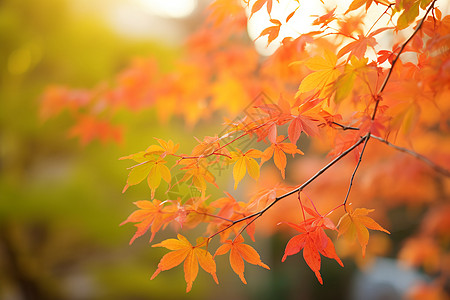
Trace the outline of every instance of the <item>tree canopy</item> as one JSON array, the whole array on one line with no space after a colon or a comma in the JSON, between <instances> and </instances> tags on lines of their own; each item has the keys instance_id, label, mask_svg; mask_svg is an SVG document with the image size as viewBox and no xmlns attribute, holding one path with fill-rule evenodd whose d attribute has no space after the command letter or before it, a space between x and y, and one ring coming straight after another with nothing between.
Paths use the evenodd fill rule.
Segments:
<instances>
[{"instance_id":1,"label":"tree canopy","mask_svg":"<svg viewBox=\"0 0 450 300\"><path fill-rule=\"evenodd\" d=\"M359 1L329 7L323 2L324 10L312 18L310 32L302 33L297 16L306 4L295 0L265 0L249 1L215 0L206 8L202 25L187 40L182 54L171 71L165 71L153 57L137 59L109 83L83 90L62 86L51 86L44 93L40 112L44 120L68 110L74 124L68 131L85 145L95 140L120 143L127 124L118 122L116 117L124 111L154 110L161 127L180 117L190 129L209 119L222 124L220 130L196 139L197 145L190 150L168 134L149 141L147 148L119 158L130 162L123 192L133 189L135 185L148 184L147 199L133 202L137 207L122 224L133 223L137 229L129 244L146 234L153 246L169 250L162 258L150 279L183 263L188 293L192 288L200 266L218 284L222 270L216 268L216 261L226 253L231 267L245 285L251 278L244 277L245 262L267 269L271 268L252 243L277 230L288 232L282 261L291 260L290 256L300 253L321 284L327 284L327 275L321 272L321 259L327 256L343 267L342 257L366 257L390 254L381 246L387 234L401 231L402 218L397 212L399 207L420 208L424 211L410 236L405 236L397 255L399 259L427 271L434 280L425 287L412 291L412 295L423 293L443 295L449 272L447 251L449 246L450 148L449 132L450 98L450 16L440 9L441 2L435 0ZM266 56L259 54L247 32L247 25L257 16L266 20L257 38L277 47L272 54ZM160 240L160 232L169 226L174 238ZM233 184L228 184L217 177L231 178Z\"/></svg>"}]
</instances>

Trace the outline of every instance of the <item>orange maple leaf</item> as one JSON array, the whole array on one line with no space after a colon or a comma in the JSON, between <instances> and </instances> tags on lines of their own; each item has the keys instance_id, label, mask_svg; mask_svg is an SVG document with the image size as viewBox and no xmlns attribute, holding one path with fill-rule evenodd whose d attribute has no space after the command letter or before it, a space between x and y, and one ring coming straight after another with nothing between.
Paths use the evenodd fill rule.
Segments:
<instances>
[{"instance_id":1,"label":"orange maple leaf","mask_svg":"<svg viewBox=\"0 0 450 300\"><path fill-rule=\"evenodd\" d=\"M133 212L125 221L120 224L120 226L130 222L136 223L137 231L131 239L129 244L131 245L135 239L143 235L151 227L152 234L150 239L150 243L152 241L156 233L160 230L161 226L165 224L173 219L173 214L170 214L167 208L164 207L162 202L156 199L151 202L146 200L143 200L134 202L135 205L141 209Z\"/></svg>"},{"instance_id":2,"label":"orange maple leaf","mask_svg":"<svg viewBox=\"0 0 450 300\"><path fill-rule=\"evenodd\" d=\"M294 144L290 143L281 143L286 138L282 136L278 136L276 140L277 142L273 144L263 152L261 161L261 165L268 160L273 156L274 162L277 167L281 172L283 179L285 178L285 169L287 161L285 153L292 154L293 157L296 152L302 155L305 154L300 150Z\"/></svg>"},{"instance_id":3,"label":"orange maple leaf","mask_svg":"<svg viewBox=\"0 0 450 300\"><path fill-rule=\"evenodd\" d=\"M346 45L338 52L337 57L341 57L347 53L351 52L350 53L349 57L355 56L360 59L364 57L365 54L368 47L371 47L375 51L374 47L378 44L374 36L386 30L393 29L393 27L384 27L376 30L371 33L367 36L359 34L356 40Z\"/></svg>"},{"instance_id":4,"label":"orange maple leaf","mask_svg":"<svg viewBox=\"0 0 450 300\"><path fill-rule=\"evenodd\" d=\"M318 212L306 206L303 206L303 208L307 213L313 217L309 219L305 220L305 224L312 225L310 226L324 227L332 230L336 230L337 232L337 229L332 220L327 217L328 216L323 216Z\"/></svg>"},{"instance_id":5,"label":"orange maple leaf","mask_svg":"<svg viewBox=\"0 0 450 300\"><path fill-rule=\"evenodd\" d=\"M293 144L297 144L296 143L299 138L301 134L301 132L305 132L308 136L315 136L319 133L317 125L315 123L316 119L311 118L313 117L298 115L291 122L288 128L288 135L290 140Z\"/></svg>"},{"instance_id":6,"label":"orange maple leaf","mask_svg":"<svg viewBox=\"0 0 450 300\"><path fill-rule=\"evenodd\" d=\"M323 285L323 281L320 273L321 261L320 253L321 255L334 259L343 267L343 263L337 255L333 244L330 238L325 233L321 227L309 226L304 223L297 224L287 223L287 224L302 233L293 237L288 241L282 261L283 262L286 260L287 256L296 254L302 250L303 250L303 257L308 265L315 274L319 282Z\"/></svg>"},{"instance_id":7,"label":"orange maple leaf","mask_svg":"<svg viewBox=\"0 0 450 300\"><path fill-rule=\"evenodd\" d=\"M200 237L197 241L197 245L193 246L184 236L178 234L176 239L168 239L152 246L153 247L164 247L173 251L164 255L160 261L157 269L152 276L151 280L155 278L160 272L174 268L184 261L185 280L187 284L186 292L190 291L198 273L198 263L207 272L211 274L215 282L218 284L218 279L216 275L216 264L211 254L207 251L199 247L206 244Z\"/></svg>"},{"instance_id":8,"label":"orange maple leaf","mask_svg":"<svg viewBox=\"0 0 450 300\"><path fill-rule=\"evenodd\" d=\"M336 6L335 8L329 11L325 14L321 16L317 16L319 17L313 21L312 25L321 25L321 29L322 28L326 26L331 22L335 20L336 18L334 13L336 9Z\"/></svg>"},{"instance_id":9,"label":"orange maple leaf","mask_svg":"<svg viewBox=\"0 0 450 300\"><path fill-rule=\"evenodd\" d=\"M350 206L347 208L348 212L343 216L342 216L338 224L339 232L338 237L345 234L353 240L357 237L358 240L362 248L362 252L363 258L365 255L366 247L368 243L369 237L369 232L367 228L374 230L384 231L389 234L391 233L383 228L376 222L371 218L366 215L375 209L358 208L353 211Z\"/></svg>"},{"instance_id":10,"label":"orange maple leaf","mask_svg":"<svg viewBox=\"0 0 450 300\"><path fill-rule=\"evenodd\" d=\"M354 0L350 5L348 9L345 13L346 14L349 12L357 9L363 5L366 4L366 11L368 10L372 3L373 2L375 2L377 4L381 4L387 6L391 5L390 4L388 0Z\"/></svg>"},{"instance_id":11,"label":"orange maple leaf","mask_svg":"<svg viewBox=\"0 0 450 300\"><path fill-rule=\"evenodd\" d=\"M207 169L208 165L203 161L206 159L185 159L180 162L180 165L187 165L180 170L187 170L183 177L179 182L184 182L191 181L192 185L193 185L200 191L204 194L206 187L206 181L216 186L215 179L214 175Z\"/></svg>"},{"instance_id":12,"label":"orange maple leaf","mask_svg":"<svg viewBox=\"0 0 450 300\"><path fill-rule=\"evenodd\" d=\"M257 0L252 6L251 13L249 17L249 19L251 18L253 14L260 10L264 5L265 4L267 4L267 11L270 16L271 13L273 4L273 0Z\"/></svg>"},{"instance_id":13,"label":"orange maple leaf","mask_svg":"<svg viewBox=\"0 0 450 300\"><path fill-rule=\"evenodd\" d=\"M278 20L274 19L270 19L270 23L271 22L276 25L265 28L255 40L265 35L268 35L268 45L275 39L278 37L279 33L282 23Z\"/></svg>"},{"instance_id":14,"label":"orange maple leaf","mask_svg":"<svg viewBox=\"0 0 450 300\"><path fill-rule=\"evenodd\" d=\"M99 139L104 143L112 140L118 143L121 141L121 128L114 126L107 121L101 120L94 116L87 116L80 116L77 121L75 125L70 129L69 133L69 137L79 137L82 145L86 145L90 142L95 139Z\"/></svg>"},{"instance_id":15,"label":"orange maple leaf","mask_svg":"<svg viewBox=\"0 0 450 300\"><path fill-rule=\"evenodd\" d=\"M247 285L247 283L244 277L244 270L245 266L244 264L244 260L252 264L261 266L267 269L271 269L267 265L262 262L259 255L255 249L247 244L243 244L244 240L242 236L240 235L233 240L235 241L228 240L215 251L214 257L217 255L221 255L225 254L230 250L230 264L233 270L240 278L243 283Z\"/></svg>"}]
</instances>

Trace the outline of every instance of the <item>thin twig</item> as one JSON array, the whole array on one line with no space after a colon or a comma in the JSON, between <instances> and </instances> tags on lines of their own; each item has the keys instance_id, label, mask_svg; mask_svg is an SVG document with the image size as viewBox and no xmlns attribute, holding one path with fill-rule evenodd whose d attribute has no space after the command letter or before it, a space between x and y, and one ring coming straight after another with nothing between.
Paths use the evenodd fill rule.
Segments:
<instances>
[{"instance_id":1,"label":"thin twig","mask_svg":"<svg viewBox=\"0 0 450 300\"><path fill-rule=\"evenodd\" d=\"M366 136L361 137L358 141L342 153L321 169L300 186L282 195L277 197L267 206L263 209L258 212L254 213L250 215L234 221L229 227L233 226L235 224L246 220L255 217L259 218L268 210L278 202L283 199L297 192L301 191L318 177L348 154L366 140L368 139L369 135L364 135ZM227 230L225 229L220 231Z\"/></svg>"},{"instance_id":2,"label":"thin twig","mask_svg":"<svg viewBox=\"0 0 450 300\"><path fill-rule=\"evenodd\" d=\"M185 212L191 212L196 213L200 215L203 215L208 216L213 218L217 218L222 220L225 221L232 223L233 221L229 219L216 215L203 212L200 212L196 210L188 210Z\"/></svg>"},{"instance_id":3,"label":"thin twig","mask_svg":"<svg viewBox=\"0 0 450 300\"><path fill-rule=\"evenodd\" d=\"M241 229L238 234L237 233L234 239L233 238L233 243L234 243L237 237L241 235L242 235L242 234L247 228L248 227L255 221L257 221L255 220L259 218L257 217L254 218L245 224Z\"/></svg>"},{"instance_id":4,"label":"thin twig","mask_svg":"<svg viewBox=\"0 0 450 300\"><path fill-rule=\"evenodd\" d=\"M353 183L355 175L361 163L363 154L366 148L369 138L370 134L365 141L357 163L351 177L349 185L345 199L343 203L344 207L344 210L347 211L345 206L347 202L349 196Z\"/></svg>"},{"instance_id":5,"label":"thin twig","mask_svg":"<svg viewBox=\"0 0 450 300\"><path fill-rule=\"evenodd\" d=\"M436 164L426 157L420 154L409 149L405 148L395 145L380 137L371 134L370 137L375 139L397 150L408 154L422 161L427 164L436 171L444 175L445 176L450 177L450 171Z\"/></svg>"},{"instance_id":6,"label":"thin twig","mask_svg":"<svg viewBox=\"0 0 450 300\"><path fill-rule=\"evenodd\" d=\"M299 190L298 193L298 198L301 208L304 222L305 220L306 222L306 218L303 205L301 199L301 190Z\"/></svg>"},{"instance_id":7,"label":"thin twig","mask_svg":"<svg viewBox=\"0 0 450 300\"><path fill-rule=\"evenodd\" d=\"M345 125L338 123L333 121L332 124L336 125L342 128L342 130L346 131L347 130L359 130L359 128Z\"/></svg>"},{"instance_id":8,"label":"thin twig","mask_svg":"<svg viewBox=\"0 0 450 300\"><path fill-rule=\"evenodd\" d=\"M366 36L371 32L374 27L379 21L388 11L394 4L389 4L384 12L380 16L372 25L371 27L367 32Z\"/></svg>"},{"instance_id":9,"label":"thin twig","mask_svg":"<svg viewBox=\"0 0 450 300\"><path fill-rule=\"evenodd\" d=\"M433 0L426 12L424 16L421 20L416 28L409 38L403 43L400 49L398 54L395 58L392 63L392 65L384 81L383 82L381 87L378 93L378 96L376 100L374 111L372 116L372 120L376 119L375 118L376 112L377 112L378 104L381 99L380 95L381 95L385 88L393 71L395 65L399 59L401 54L404 50L406 46L412 39L415 35L421 28L430 11L432 10L436 1L437 0Z\"/></svg>"},{"instance_id":10,"label":"thin twig","mask_svg":"<svg viewBox=\"0 0 450 300\"><path fill-rule=\"evenodd\" d=\"M436 0L434 0L430 5L425 14L414 31L411 35L402 45L397 56L394 59L386 77L377 95L373 96L375 100L375 105L371 120L375 120L376 115L378 108L379 102L382 100L381 95L384 90L391 75L393 71L395 65L400 57L401 54L404 50L406 46L412 39L422 26L429 13L433 8ZM353 183L356 172L359 167L362 160L363 154L369 140L372 136L370 130L365 140L364 145L359 157L358 162L352 174L347 192L345 199L343 203L344 205L344 209L346 210L345 204L347 203L348 199Z\"/></svg>"}]
</instances>

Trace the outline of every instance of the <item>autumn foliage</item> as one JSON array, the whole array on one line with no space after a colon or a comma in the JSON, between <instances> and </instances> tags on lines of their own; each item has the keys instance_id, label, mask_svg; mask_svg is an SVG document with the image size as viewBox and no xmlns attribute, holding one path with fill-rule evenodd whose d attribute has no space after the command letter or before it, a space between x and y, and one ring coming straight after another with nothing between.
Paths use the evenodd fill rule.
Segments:
<instances>
[{"instance_id":1,"label":"autumn foliage","mask_svg":"<svg viewBox=\"0 0 450 300\"><path fill-rule=\"evenodd\" d=\"M258 237L258 228L268 231L263 218L275 218L279 229L289 232L282 262L301 252L306 263L322 284L323 280L320 272L322 256L331 258L343 267L339 249L360 246L362 256L367 255L371 233L395 231L382 213L397 205L424 206L426 213L420 230L406 241L400 255L413 265L424 266L433 254L444 261L442 249L448 242L450 144L448 138L450 106L450 16L442 14L437 0L365 1L355 0L347 7L327 8L327 12L312 19L313 31L293 36L280 36L285 27L296 27L296 15L302 11L302 1L292 1L292 10L274 13L274 7L285 1L260 0L248 1L217 0L208 5L204 24L187 40L185 53L173 72L163 73L152 59L134 61L129 68L118 75L113 84L82 91L59 87L50 87L43 97L42 112L45 119L68 108L75 122L69 134L80 137L82 144L95 139L120 141L120 125L107 122L121 109L137 110L154 109L162 123L179 116L190 126L216 115L224 118L223 132L201 138L193 149L185 149L169 137L150 141L148 149L119 158L130 161L129 174L122 192L145 181L150 190L150 199L134 202L138 209L121 224L134 223L137 229L129 244L149 232L151 243L168 225L180 232L175 239L167 239L152 245L170 250L162 257L152 278L183 263L187 290L191 290L200 265L218 283L215 260L217 256L228 254L232 269L245 284L244 270L247 263L269 269L251 243ZM268 23L257 38L279 46L271 56L260 58L246 32L246 25L256 14L266 15ZM236 198L226 191L223 198L213 199L210 194L221 188L216 182L216 168L230 171L235 190L242 186L253 194ZM169 196L172 189L183 184L189 186L195 195ZM437 280L448 275L449 269L438 263L433 266ZM204 231L193 245L185 236L201 227ZM327 162L319 166L313 153L328 153ZM435 251L429 255L416 244L425 240ZM380 14L367 25L366 15L376 12ZM281 178L268 175L275 167ZM370 207L382 207L379 215ZM325 173L335 174L321 181ZM213 250L212 240L220 244ZM390 46L379 46L387 40Z\"/></svg>"}]
</instances>

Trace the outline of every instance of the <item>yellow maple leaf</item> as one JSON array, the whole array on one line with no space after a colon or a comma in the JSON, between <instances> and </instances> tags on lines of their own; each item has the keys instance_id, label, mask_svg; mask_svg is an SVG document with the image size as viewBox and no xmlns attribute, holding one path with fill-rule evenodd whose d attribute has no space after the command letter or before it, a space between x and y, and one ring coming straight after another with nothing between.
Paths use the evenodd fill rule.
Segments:
<instances>
[{"instance_id":1,"label":"yellow maple leaf","mask_svg":"<svg viewBox=\"0 0 450 300\"><path fill-rule=\"evenodd\" d=\"M362 254L364 258L366 247L368 243L369 237L369 232L367 228L374 230L382 231L390 234L390 232L385 229L376 222L371 218L367 216L369 213L374 211L374 209L358 208L353 211L349 206L348 211L344 216L342 216L338 224L339 230L338 237L345 234L351 239L353 240L357 237L358 241L362 248Z\"/></svg>"},{"instance_id":2,"label":"yellow maple leaf","mask_svg":"<svg viewBox=\"0 0 450 300\"><path fill-rule=\"evenodd\" d=\"M259 178L260 172L260 167L254 158L258 158L262 155L261 151L255 149L251 149L244 153L240 152L231 152L232 159L236 161L233 170L233 175L235 182L234 188L236 189L238 184L243 178L247 171L251 177L256 180Z\"/></svg>"},{"instance_id":3,"label":"yellow maple leaf","mask_svg":"<svg viewBox=\"0 0 450 300\"><path fill-rule=\"evenodd\" d=\"M147 178L147 183L151 190L152 199L154 197L155 191L159 186L162 178L169 184L171 180L171 174L169 168L165 165L166 161L159 159L153 159L141 163L136 165L132 167L127 179L127 182L122 192L125 192L129 186L135 185Z\"/></svg>"},{"instance_id":4,"label":"yellow maple leaf","mask_svg":"<svg viewBox=\"0 0 450 300\"><path fill-rule=\"evenodd\" d=\"M337 56L332 52L328 50L325 50L324 55L315 56L306 61L305 64L310 70L315 71L304 78L301 82L297 93L303 93L311 91L316 89L321 90L320 96L324 96L326 94L324 88L335 81L341 73L337 68Z\"/></svg>"}]
</instances>

